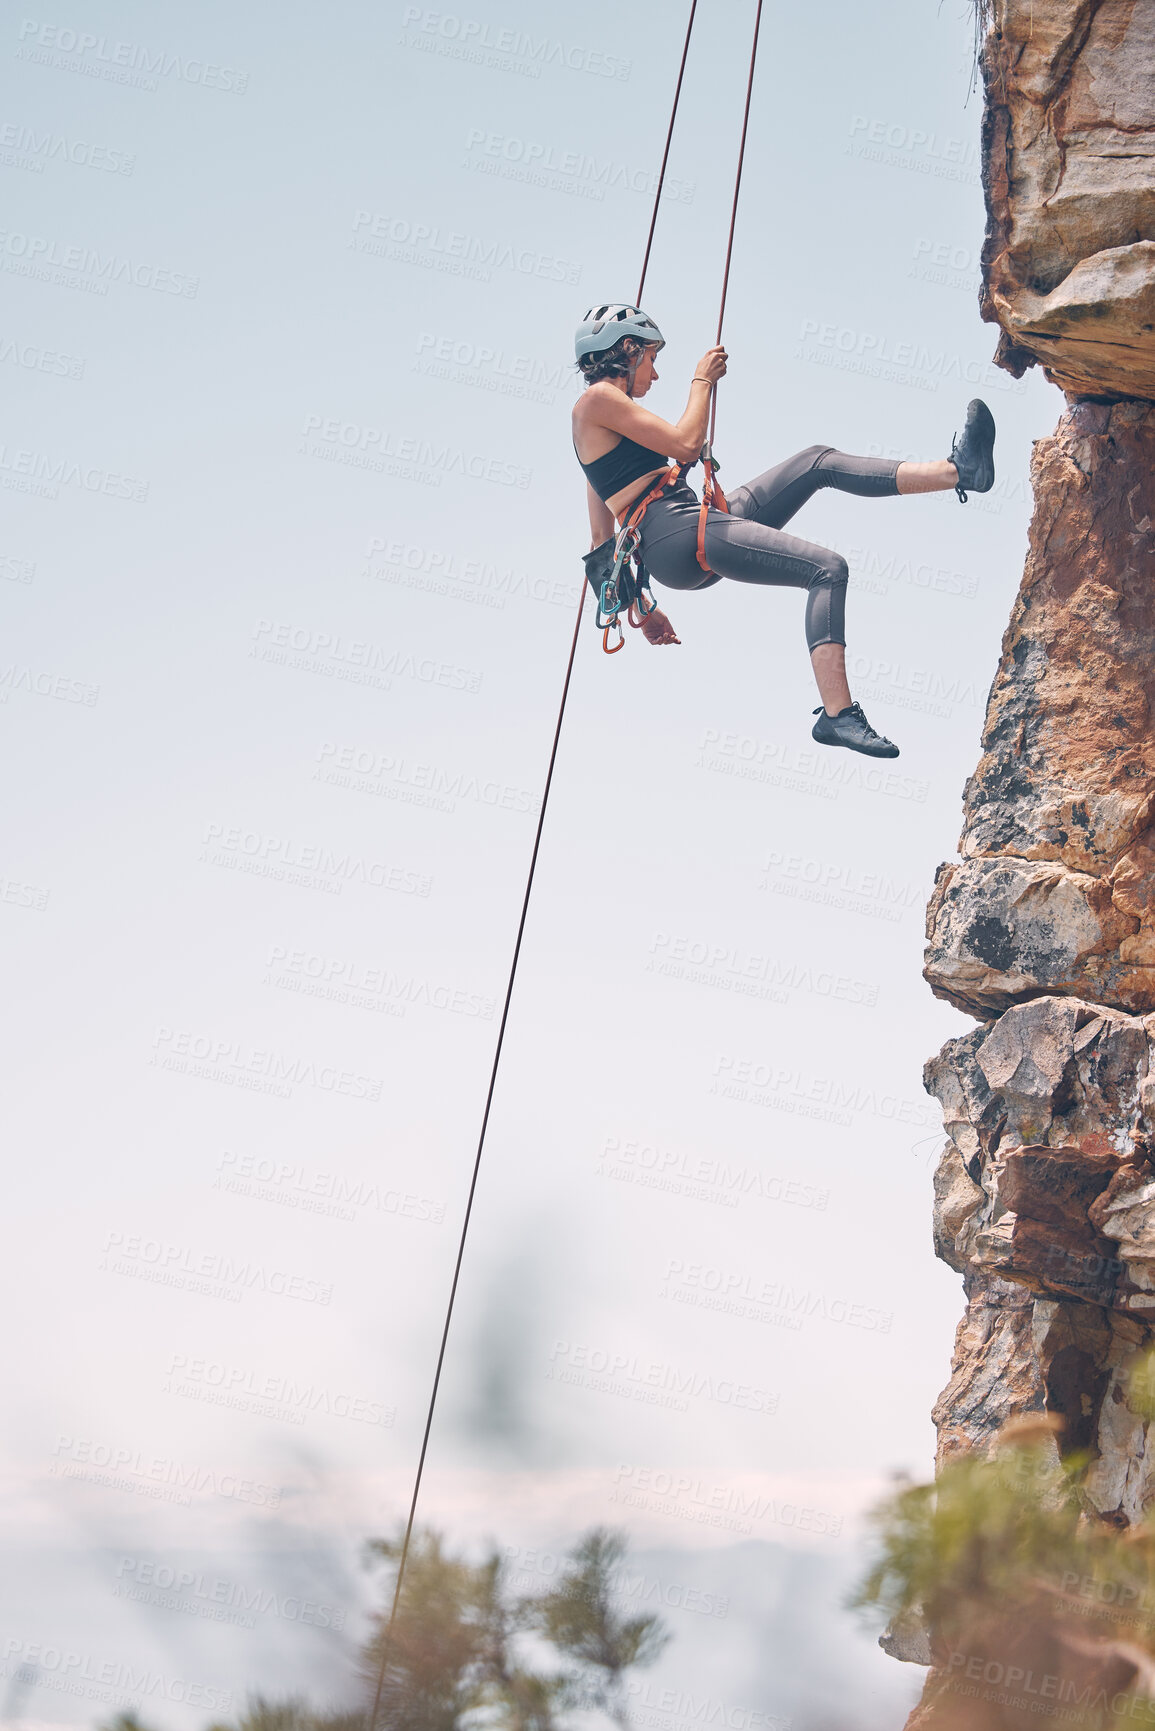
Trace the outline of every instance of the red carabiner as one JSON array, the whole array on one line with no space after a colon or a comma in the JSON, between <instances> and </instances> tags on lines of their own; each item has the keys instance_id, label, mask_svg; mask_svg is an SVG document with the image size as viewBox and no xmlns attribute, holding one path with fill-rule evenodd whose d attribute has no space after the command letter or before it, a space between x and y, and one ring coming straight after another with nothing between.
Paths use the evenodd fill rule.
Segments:
<instances>
[{"instance_id":1,"label":"red carabiner","mask_svg":"<svg viewBox=\"0 0 1155 1731\"><path fill-rule=\"evenodd\" d=\"M603 649L606 654L615 654L624 647L624 635L620 624L620 620L616 618L603 628ZM618 642L611 648L609 644L610 631L616 628L618 635Z\"/></svg>"}]
</instances>

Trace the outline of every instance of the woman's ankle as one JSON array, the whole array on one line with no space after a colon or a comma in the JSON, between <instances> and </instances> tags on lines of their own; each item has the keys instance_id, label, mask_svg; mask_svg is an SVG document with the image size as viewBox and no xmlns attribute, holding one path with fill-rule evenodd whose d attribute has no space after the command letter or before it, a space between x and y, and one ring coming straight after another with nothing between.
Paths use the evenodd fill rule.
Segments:
<instances>
[{"instance_id":1,"label":"woman's ankle","mask_svg":"<svg viewBox=\"0 0 1155 1731\"><path fill-rule=\"evenodd\" d=\"M828 714L834 716L849 706L852 701L847 683L845 665L845 646L839 643L817 644L811 651L812 668L820 697Z\"/></svg>"},{"instance_id":2,"label":"woman's ankle","mask_svg":"<svg viewBox=\"0 0 1155 1731\"><path fill-rule=\"evenodd\" d=\"M952 490L957 484L957 471L952 461L945 459L926 463L900 462L895 477L896 491L901 495L907 495Z\"/></svg>"}]
</instances>

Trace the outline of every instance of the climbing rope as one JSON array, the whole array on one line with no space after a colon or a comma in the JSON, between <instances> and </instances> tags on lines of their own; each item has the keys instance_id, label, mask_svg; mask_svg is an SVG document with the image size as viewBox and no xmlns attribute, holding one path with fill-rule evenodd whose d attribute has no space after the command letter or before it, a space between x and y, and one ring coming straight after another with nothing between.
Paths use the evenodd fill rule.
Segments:
<instances>
[{"instance_id":1,"label":"climbing rope","mask_svg":"<svg viewBox=\"0 0 1155 1731\"><path fill-rule=\"evenodd\" d=\"M447 1303L388 1621L383 1636L368 1731L376 1731L405 1571L410 1550L437 1401L507 1025L583 617L587 584L583 575L578 608L565 673L509 973ZM635 306L640 304L645 284L698 2L691 0L691 4L641 269ZM763 4L757 0L757 5L734 190L730 216L716 343L721 342ZM711 496L721 500L721 509L729 509L713 477L712 445L716 410L716 384L712 389L709 436L703 455ZM649 496L631 511L628 526L636 529ZM704 484L702 517L699 529L699 559L707 507ZM654 497L669 481L668 475L654 492ZM628 617L632 620L633 602Z\"/></svg>"},{"instance_id":2,"label":"climbing rope","mask_svg":"<svg viewBox=\"0 0 1155 1731\"><path fill-rule=\"evenodd\" d=\"M388 1625L384 1634L372 1712L368 1722L369 1731L375 1731L405 1569L408 1557L454 1307L494 1093L543 830L544 819L550 793L585 602L584 580L568 659L518 926L477 1146L458 1245L401 1553Z\"/></svg>"},{"instance_id":3,"label":"climbing rope","mask_svg":"<svg viewBox=\"0 0 1155 1731\"><path fill-rule=\"evenodd\" d=\"M698 0L692 0L676 83L667 132L661 161L637 291L634 304L639 307L642 301L675 124L680 102L682 87L697 7Z\"/></svg>"},{"instance_id":4,"label":"climbing rope","mask_svg":"<svg viewBox=\"0 0 1155 1731\"><path fill-rule=\"evenodd\" d=\"M757 5L750 58L739 148L728 232L723 279L717 326L716 345L721 344L736 225L737 212L742 179L756 61L764 0L757 0ZM712 442L714 428L714 410L716 406L716 390L715 386L709 437Z\"/></svg>"},{"instance_id":5,"label":"climbing rope","mask_svg":"<svg viewBox=\"0 0 1155 1731\"><path fill-rule=\"evenodd\" d=\"M597 621L603 632L603 650L615 654L624 644L618 616L629 588L618 577L633 556L638 574L630 586L638 594L637 609L641 617L657 605L645 586L640 556L640 525L649 505L669 486L680 482L692 464L683 464L671 469L643 499L631 506L628 522L622 527L617 540L613 575L603 586ZM763 6L763 0L757 1L729 223L715 345L721 345L741 187ZM696 556L701 570L711 572L704 544L710 509L729 513L728 501L717 477L718 465L713 452L717 406L717 383L711 386L709 428L699 459L703 466L702 494L697 525ZM635 306L641 303L660 199L698 0L693 0L684 44ZM618 642L611 649L609 637L613 628L617 628ZM632 601L626 617L634 625Z\"/></svg>"},{"instance_id":6,"label":"climbing rope","mask_svg":"<svg viewBox=\"0 0 1155 1731\"><path fill-rule=\"evenodd\" d=\"M748 73L741 131L730 216L716 334L716 345L721 345L739 200L742 178L763 5L763 0L757 0L757 4ZM705 535L709 509L714 508L728 513L729 507L723 491L717 480L717 465L713 452L717 406L717 383L711 386L711 400L708 435L702 454L703 472L702 496L699 514L696 552L699 565L705 572L710 570L705 551Z\"/></svg>"}]
</instances>

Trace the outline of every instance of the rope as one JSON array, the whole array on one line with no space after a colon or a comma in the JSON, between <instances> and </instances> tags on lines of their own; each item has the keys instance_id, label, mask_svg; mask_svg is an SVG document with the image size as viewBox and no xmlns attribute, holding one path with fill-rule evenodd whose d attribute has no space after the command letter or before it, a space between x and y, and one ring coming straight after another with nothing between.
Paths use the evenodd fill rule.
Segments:
<instances>
[{"instance_id":1,"label":"rope","mask_svg":"<svg viewBox=\"0 0 1155 1731\"><path fill-rule=\"evenodd\" d=\"M369 1731L375 1731L408 1554L412 1536L451 1323L491 1109L546 814L576 654L586 595L586 581L583 575L579 604L569 653L537 825L479 1135L436 1364L390 1614L383 1641L372 1710L368 1722Z\"/></svg>"},{"instance_id":2,"label":"rope","mask_svg":"<svg viewBox=\"0 0 1155 1731\"><path fill-rule=\"evenodd\" d=\"M659 174L634 306L640 306L644 290L666 171L680 98L698 0L692 0Z\"/></svg>"},{"instance_id":3,"label":"rope","mask_svg":"<svg viewBox=\"0 0 1155 1731\"><path fill-rule=\"evenodd\" d=\"M749 65L739 149L728 233L723 279L717 326L716 345L721 345L739 198L743 170L756 60L764 0L757 0L757 5ZM717 384L711 391L711 409L708 442L712 449L715 430L717 398Z\"/></svg>"},{"instance_id":4,"label":"rope","mask_svg":"<svg viewBox=\"0 0 1155 1731\"><path fill-rule=\"evenodd\" d=\"M583 617L587 583L583 575L577 613L564 679L506 990L442 1331L389 1617L383 1636L372 1709L368 1718L368 1731L376 1730L402 1588L413 1533L449 1335L454 1310L516 976ZM692 0L644 254L635 305L641 304L698 1ZM717 340L720 344L742 173L763 0L758 0L727 246ZM716 398L712 401L710 438L712 442Z\"/></svg>"}]
</instances>

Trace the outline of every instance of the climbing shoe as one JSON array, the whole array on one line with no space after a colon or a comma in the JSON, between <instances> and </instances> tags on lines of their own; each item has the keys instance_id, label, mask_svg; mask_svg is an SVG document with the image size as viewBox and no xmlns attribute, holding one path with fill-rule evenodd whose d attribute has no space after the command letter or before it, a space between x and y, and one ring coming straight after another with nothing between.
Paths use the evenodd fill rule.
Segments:
<instances>
[{"instance_id":1,"label":"climbing shoe","mask_svg":"<svg viewBox=\"0 0 1155 1731\"><path fill-rule=\"evenodd\" d=\"M871 727L859 704L855 702L834 716L830 716L822 705L813 712L819 717L812 730L812 737L816 742L827 745L844 747L872 757L893 758L899 756L899 748Z\"/></svg>"},{"instance_id":2,"label":"climbing shoe","mask_svg":"<svg viewBox=\"0 0 1155 1731\"><path fill-rule=\"evenodd\" d=\"M955 490L961 503L967 502L968 491L983 493L990 490L994 481L993 447L995 439L995 424L990 410L981 399L973 399L968 405L963 431L953 439L950 459L958 471L958 481Z\"/></svg>"}]
</instances>

